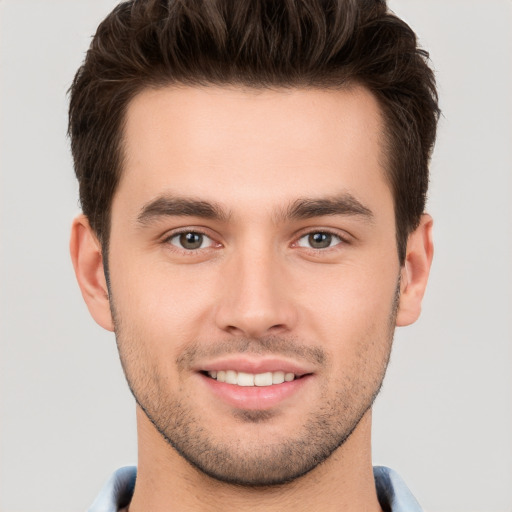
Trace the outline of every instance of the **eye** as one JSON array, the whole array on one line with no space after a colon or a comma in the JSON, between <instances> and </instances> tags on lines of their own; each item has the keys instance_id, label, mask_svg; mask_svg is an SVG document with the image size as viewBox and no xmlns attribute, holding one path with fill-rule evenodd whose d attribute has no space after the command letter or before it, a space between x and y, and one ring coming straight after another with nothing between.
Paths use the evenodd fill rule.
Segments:
<instances>
[{"instance_id":1,"label":"eye","mask_svg":"<svg viewBox=\"0 0 512 512\"><path fill-rule=\"evenodd\" d=\"M212 239L206 235L202 233L193 231L178 233L168 238L168 242L173 245L179 248L191 251L211 247L214 243Z\"/></svg>"},{"instance_id":2,"label":"eye","mask_svg":"<svg viewBox=\"0 0 512 512\"><path fill-rule=\"evenodd\" d=\"M328 232L320 232L313 232L305 235L300 238L297 243L299 246L304 247L315 249L326 249L332 247L341 243L342 241L341 237Z\"/></svg>"}]
</instances>

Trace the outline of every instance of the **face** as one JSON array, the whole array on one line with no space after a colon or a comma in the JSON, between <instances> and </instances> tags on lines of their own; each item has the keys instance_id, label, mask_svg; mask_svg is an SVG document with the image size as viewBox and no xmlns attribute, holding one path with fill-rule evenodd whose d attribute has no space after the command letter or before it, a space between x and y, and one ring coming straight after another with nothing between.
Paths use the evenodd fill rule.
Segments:
<instances>
[{"instance_id":1,"label":"face","mask_svg":"<svg viewBox=\"0 0 512 512\"><path fill-rule=\"evenodd\" d=\"M310 471L342 445L371 406L382 381L389 356L395 322L400 270L396 246L393 200L386 178L381 148L382 123L378 106L372 95L361 88L341 91L305 90L254 91L241 89L172 87L141 92L129 105L125 130L125 158L122 178L113 200L109 255L110 297L121 360L134 397L160 435L190 463L218 480L254 485L284 483Z\"/></svg>"}]
</instances>

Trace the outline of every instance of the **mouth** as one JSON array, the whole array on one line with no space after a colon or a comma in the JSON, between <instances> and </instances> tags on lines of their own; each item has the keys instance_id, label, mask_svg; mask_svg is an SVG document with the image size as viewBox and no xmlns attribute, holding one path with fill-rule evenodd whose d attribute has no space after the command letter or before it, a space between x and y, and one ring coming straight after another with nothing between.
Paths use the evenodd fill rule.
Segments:
<instances>
[{"instance_id":1,"label":"mouth","mask_svg":"<svg viewBox=\"0 0 512 512\"><path fill-rule=\"evenodd\" d=\"M266 387L280 385L286 382L290 382L302 378L308 374L300 375L290 372L280 371L270 371L262 373L251 373L233 370L221 370L217 371L209 371L201 372L205 375L218 382L244 387Z\"/></svg>"},{"instance_id":2,"label":"mouth","mask_svg":"<svg viewBox=\"0 0 512 512\"><path fill-rule=\"evenodd\" d=\"M298 400L304 399L306 390L310 390L312 383L316 380L313 368L280 359L265 358L261 359L254 358L234 357L207 363L203 368L196 368L197 373L201 378L202 383L209 392L214 400L218 399L225 404L238 410L269 410L280 407L296 405Z\"/></svg>"}]
</instances>

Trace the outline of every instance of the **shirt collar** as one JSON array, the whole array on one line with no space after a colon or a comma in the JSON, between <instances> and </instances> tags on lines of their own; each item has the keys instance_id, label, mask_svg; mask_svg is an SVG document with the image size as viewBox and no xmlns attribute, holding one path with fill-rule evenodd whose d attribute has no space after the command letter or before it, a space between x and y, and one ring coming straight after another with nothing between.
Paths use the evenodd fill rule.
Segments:
<instances>
[{"instance_id":1,"label":"shirt collar","mask_svg":"<svg viewBox=\"0 0 512 512\"><path fill-rule=\"evenodd\" d=\"M422 512L422 509L401 478L393 469L377 465L374 469L374 475L379 502L385 512ZM119 469L111 476L87 512L117 512L128 505L133 493L136 477L136 466L127 466Z\"/></svg>"}]
</instances>

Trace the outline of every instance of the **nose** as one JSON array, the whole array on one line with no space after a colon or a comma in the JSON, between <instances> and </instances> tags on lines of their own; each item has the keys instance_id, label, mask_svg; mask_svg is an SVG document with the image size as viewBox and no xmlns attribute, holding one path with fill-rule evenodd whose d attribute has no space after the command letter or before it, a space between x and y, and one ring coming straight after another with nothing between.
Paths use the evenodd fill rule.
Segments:
<instances>
[{"instance_id":1,"label":"nose","mask_svg":"<svg viewBox=\"0 0 512 512\"><path fill-rule=\"evenodd\" d=\"M294 327L298 317L290 289L288 274L285 264L279 257L270 250L246 251L242 254L232 255L223 272L221 287L221 300L217 303L216 314L216 323L220 329L234 335L255 338L271 334L276 335L291 331Z\"/></svg>"}]
</instances>

